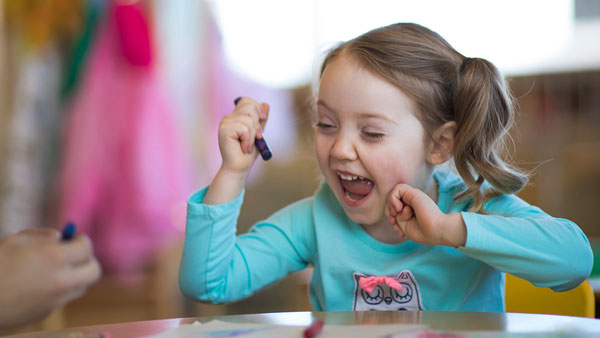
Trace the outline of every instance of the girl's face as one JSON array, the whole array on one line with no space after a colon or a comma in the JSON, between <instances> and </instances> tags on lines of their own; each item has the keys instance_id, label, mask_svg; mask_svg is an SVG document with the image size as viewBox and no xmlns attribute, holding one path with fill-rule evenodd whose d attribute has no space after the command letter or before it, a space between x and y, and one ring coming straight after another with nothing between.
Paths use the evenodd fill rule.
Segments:
<instances>
[{"instance_id":1,"label":"girl's face","mask_svg":"<svg viewBox=\"0 0 600 338\"><path fill-rule=\"evenodd\" d=\"M431 185L433 166L427 162L424 129L415 115L414 103L401 90L367 70L349 57L341 54L328 65L321 78L317 105L318 110L315 131L315 151L320 168L329 185L348 216L355 222L365 225L376 225L390 227L384 214L384 209L389 193L396 184L405 183L425 191Z\"/></svg>"}]
</instances>

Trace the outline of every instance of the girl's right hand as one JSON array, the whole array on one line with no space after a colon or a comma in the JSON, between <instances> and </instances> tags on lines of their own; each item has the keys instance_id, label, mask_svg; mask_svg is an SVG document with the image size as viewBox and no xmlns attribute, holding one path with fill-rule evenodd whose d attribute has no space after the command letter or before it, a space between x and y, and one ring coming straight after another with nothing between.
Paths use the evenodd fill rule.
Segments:
<instances>
[{"instance_id":1,"label":"girl's right hand","mask_svg":"<svg viewBox=\"0 0 600 338\"><path fill-rule=\"evenodd\" d=\"M259 154L254 144L255 138L262 138L262 131L267 121L269 110L268 104L258 102L245 96L237 104L233 112L225 116L220 123L218 134L219 146L222 158L222 165L210 184L203 201L204 204L221 204L235 199L243 189L251 167Z\"/></svg>"},{"instance_id":2,"label":"girl's right hand","mask_svg":"<svg viewBox=\"0 0 600 338\"><path fill-rule=\"evenodd\" d=\"M258 151L254 145L255 138L262 138L262 132L268 118L269 110L269 105L266 103L260 103L248 97L243 97L237 104L233 112L225 116L220 123L218 134L219 146L222 158L222 163L221 170L231 173L238 174L248 174L251 167L258 155Z\"/></svg>"}]
</instances>

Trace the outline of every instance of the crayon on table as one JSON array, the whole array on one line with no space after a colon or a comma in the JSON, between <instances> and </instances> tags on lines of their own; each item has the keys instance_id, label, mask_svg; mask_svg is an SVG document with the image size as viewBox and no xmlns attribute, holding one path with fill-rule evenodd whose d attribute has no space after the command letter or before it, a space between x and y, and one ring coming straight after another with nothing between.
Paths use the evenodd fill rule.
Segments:
<instances>
[{"instance_id":1,"label":"crayon on table","mask_svg":"<svg viewBox=\"0 0 600 338\"><path fill-rule=\"evenodd\" d=\"M305 329L303 334L305 338L313 338L318 336L321 332L323 328L324 324L324 322L318 319L314 321L313 321L311 325Z\"/></svg>"}]
</instances>

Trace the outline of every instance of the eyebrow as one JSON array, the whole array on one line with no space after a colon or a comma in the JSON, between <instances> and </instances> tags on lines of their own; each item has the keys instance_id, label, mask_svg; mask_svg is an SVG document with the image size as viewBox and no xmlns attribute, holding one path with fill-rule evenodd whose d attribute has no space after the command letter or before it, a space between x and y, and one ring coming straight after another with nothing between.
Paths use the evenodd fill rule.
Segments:
<instances>
[{"instance_id":1,"label":"eyebrow","mask_svg":"<svg viewBox=\"0 0 600 338\"><path fill-rule=\"evenodd\" d=\"M362 119L366 119L371 118L383 120L392 123L396 124L396 122L392 120L391 120L387 117L380 114L372 113L368 112L364 112L362 113L358 113L358 117ZM336 110L332 108L323 101L322 100L318 100L317 102L317 106L320 105L324 106L326 109L332 112L337 114Z\"/></svg>"}]
</instances>

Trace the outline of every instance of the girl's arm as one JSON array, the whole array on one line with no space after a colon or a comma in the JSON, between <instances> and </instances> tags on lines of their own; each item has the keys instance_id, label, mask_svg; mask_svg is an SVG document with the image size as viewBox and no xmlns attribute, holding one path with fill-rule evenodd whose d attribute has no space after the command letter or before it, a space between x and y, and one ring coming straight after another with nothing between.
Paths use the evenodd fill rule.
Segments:
<instances>
[{"instance_id":1,"label":"girl's arm","mask_svg":"<svg viewBox=\"0 0 600 338\"><path fill-rule=\"evenodd\" d=\"M236 105L235 110L223 118L219 126L219 146L222 158L222 165L208 188L192 195L188 201L188 210L184 248L180 264L179 282L181 291L186 295L198 299L216 303L233 301L247 296L256 290L281 278L291 272L304 268L306 263L297 244L303 242L303 238L296 238L302 231L291 232L272 224L257 227L249 234L236 238L236 225L242 202L245 183L252 165L257 158L258 152L254 145L255 138L260 138L268 115L269 107L266 103L259 103L249 98L242 98ZM291 226L289 222L276 222Z\"/></svg>"},{"instance_id":2,"label":"girl's arm","mask_svg":"<svg viewBox=\"0 0 600 338\"><path fill-rule=\"evenodd\" d=\"M269 219L254 226L249 233L236 237L236 224L243 197L243 192L232 201L219 205L209 205L202 203L205 197L206 188L189 197L185 242L179 272L179 286L184 295L200 300L215 303L231 302L248 296L253 292L282 278L290 273L305 268L312 257L311 240L314 236L312 229L309 207L306 203L297 203L280 211Z\"/></svg>"},{"instance_id":3,"label":"girl's arm","mask_svg":"<svg viewBox=\"0 0 600 338\"><path fill-rule=\"evenodd\" d=\"M471 257L484 262L500 271L507 272L527 280L537 286L550 287L557 291L567 290L575 287L585 280L590 274L593 262L593 254L587 238L576 224L568 220L551 217L540 209L530 205L514 195L505 195L495 198L488 202L485 208L491 214L481 214L463 211L463 205L457 205L448 213L444 213L426 194L405 184L400 184L391 191L386 210L390 222L401 236L422 244L450 246Z\"/></svg>"},{"instance_id":4,"label":"girl's arm","mask_svg":"<svg viewBox=\"0 0 600 338\"><path fill-rule=\"evenodd\" d=\"M504 214L508 212L511 216L487 215L465 212L461 213L467 228L467 239L464 247L459 248L460 251L472 257L483 261L501 271L523 278L540 287L549 287L556 291L564 291L576 287L590 275L593 263L593 254L588 239L579 227L569 220L552 217L536 207L532 206L512 194L492 199L486 206L486 210Z\"/></svg>"}]
</instances>

